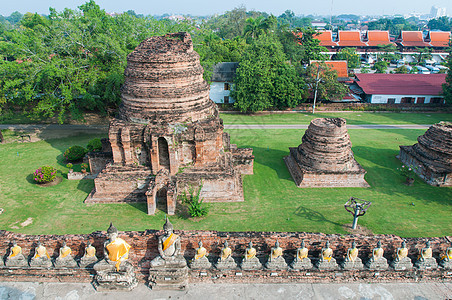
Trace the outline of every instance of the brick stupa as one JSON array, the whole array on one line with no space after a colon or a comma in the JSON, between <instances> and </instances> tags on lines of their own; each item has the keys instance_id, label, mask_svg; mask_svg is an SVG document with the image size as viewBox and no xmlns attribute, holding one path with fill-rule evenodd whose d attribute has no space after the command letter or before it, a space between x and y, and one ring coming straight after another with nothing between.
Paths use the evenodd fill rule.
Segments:
<instances>
[{"instance_id":1,"label":"brick stupa","mask_svg":"<svg viewBox=\"0 0 452 300\"><path fill-rule=\"evenodd\" d=\"M298 187L367 187L369 186L364 179L366 172L355 159L352 151L350 139L347 131L345 119L339 118L319 118L312 120L302 139L302 143L296 148L290 148L290 155L284 158L287 166L295 182Z\"/></svg>"},{"instance_id":2,"label":"brick stupa","mask_svg":"<svg viewBox=\"0 0 452 300\"><path fill-rule=\"evenodd\" d=\"M416 173L430 185L441 186L452 186L452 123L448 122L441 122L432 126L422 135L418 137L418 143L411 146L400 146L400 151L398 157L405 165L418 167L414 169Z\"/></svg>"},{"instance_id":3,"label":"brick stupa","mask_svg":"<svg viewBox=\"0 0 452 300\"><path fill-rule=\"evenodd\" d=\"M223 123L219 116L215 103L209 99L209 86L203 79L203 69L200 64L198 54L194 51L191 36L187 33L176 33L158 37L152 37L142 42L127 58L128 63L125 72L125 82L122 88L122 104L119 111L119 116L110 123L109 133L112 155L112 162L108 163L95 180L95 187L87 199L86 203L148 202L148 214L155 214L157 201L166 202L167 214L174 214L178 195L192 187L196 190L202 185L200 196L207 202L222 201L244 201L241 174L253 174L253 158L252 149L238 149L235 145L231 145L229 135L223 132Z\"/></svg>"}]
</instances>

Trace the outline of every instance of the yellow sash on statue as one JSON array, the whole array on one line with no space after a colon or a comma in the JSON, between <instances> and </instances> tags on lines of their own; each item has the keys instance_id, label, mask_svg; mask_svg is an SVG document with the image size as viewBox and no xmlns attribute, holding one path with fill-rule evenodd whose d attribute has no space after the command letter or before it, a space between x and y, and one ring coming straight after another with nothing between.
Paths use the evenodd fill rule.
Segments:
<instances>
[{"instance_id":1,"label":"yellow sash on statue","mask_svg":"<svg viewBox=\"0 0 452 300\"><path fill-rule=\"evenodd\" d=\"M328 261L326 262L330 262L331 261L333 252L331 248L328 248L323 251L322 256L323 260Z\"/></svg>"},{"instance_id":2,"label":"yellow sash on statue","mask_svg":"<svg viewBox=\"0 0 452 300\"><path fill-rule=\"evenodd\" d=\"M271 258L274 259L279 257L282 256L282 248L278 248L280 247L273 249L271 254Z\"/></svg>"},{"instance_id":3,"label":"yellow sash on statue","mask_svg":"<svg viewBox=\"0 0 452 300\"><path fill-rule=\"evenodd\" d=\"M254 248L252 248L248 250L246 256L247 259L251 259L251 258L255 257L256 253L256 249Z\"/></svg>"},{"instance_id":4,"label":"yellow sash on statue","mask_svg":"<svg viewBox=\"0 0 452 300\"><path fill-rule=\"evenodd\" d=\"M10 257L14 257L20 253L21 252L21 248L20 246L16 246L12 248L11 251Z\"/></svg>"},{"instance_id":5,"label":"yellow sash on statue","mask_svg":"<svg viewBox=\"0 0 452 300\"><path fill-rule=\"evenodd\" d=\"M35 258L37 258L45 256L50 259L50 257L46 250L46 248L42 246L41 246L36 249L36 253Z\"/></svg>"},{"instance_id":6,"label":"yellow sash on statue","mask_svg":"<svg viewBox=\"0 0 452 300\"><path fill-rule=\"evenodd\" d=\"M64 258L70 254L71 254L71 249L68 247L64 247L66 248L62 249L61 253L61 257Z\"/></svg>"},{"instance_id":7,"label":"yellow sash on statue","mask_svg":"<svg viewBox=\"0 0 452 300\"><path fill-rule=\"evenodd\" d=\"M228 248L224 248L221 254L221 259L224 260L228 258L231 254L232 252L231 248L227 247Z\"/></svg>"},{"instance_id":8,"label":"yellow sash on statue","mask_svg":"<svg viewBox=\"0 0 452 300\"><path fill-rule=\"evenodd\" d=\"M354 249L350 249L348 256L349 260L353 262L355 261L358 255L358 249L356 248L352 248Z\"/></svg>"},{"instance_id":9,"label":"yellow sash on statue","mask_svg":"<svg viewBox=\"0 0 452 300\"><path fill-rule=\"evenodd\" d=\"M119 271L121 260L122 259L123 260L128 259L128 254L131 247L130 245L126 243L123 239L119 238L116 238L116 239L107 245L106 248L108 252L108 256L111 261L113 261L117 262L115 266L118 272Z\"/></svg>"},{"instance_id":10,"label":"yellow sash on statue","mask_svg":"<svg viewBox=\"0 0 452 300\"><path fill-rule=\"evenodd\" d=\"M205 256L207 252L207 251L204 247L200 247L202 248L199 248L195 257L195 260L199 259Z\"/></svg>"},{"instance_id":11,"label":"yellow sash on statue","mask_svg":"<svg viewBox=\"0 0 452 300\"><path fill-rule=\"evenodd\" d=\"M163 249L164 251L170 247L176 240L179 237L176 234L172 233L171 234L163 243Z\"/></svg>"}]
</instances>

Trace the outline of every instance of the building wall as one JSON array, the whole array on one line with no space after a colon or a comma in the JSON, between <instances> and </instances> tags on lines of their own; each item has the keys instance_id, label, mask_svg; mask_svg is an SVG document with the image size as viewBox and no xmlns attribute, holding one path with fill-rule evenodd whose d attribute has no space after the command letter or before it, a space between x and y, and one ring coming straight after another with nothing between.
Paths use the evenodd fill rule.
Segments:
<instances>
[{"instance_id":1,"label":"building wall","mask_svg":"<svg viewBox=\"0 0 452 300\"><path fill-rule=\"evenodd\" d=\"M234 99L230 97L230 91L232 87L232 83L230 82L212 82L210 86L210 99L212 100L216 103L225 103L224 99L226 95L228 98L229 96L229 103L232 103L236 101ZM229 84L229 90L225 90L225 84Z\"/></svg>"},{"instance_id":2,"label":"building wall","mask_svg":"<svg viewBox=\"0 0 452 300\"><path fill-rule=\"evenodd\" d=\"M390 102L390 99L394 99L394 104L398 104L402 103L402 98L409 97L414 98L414 103L417 104L422 104L417 102L422 100L419 98L424 98L424 100L423 104L433 103L432 102L432 98L440 98L445 99L441 96L433 95L371 95L370 98L369 102L373 104L385 104ZM440 102L442 103L445 101L443 100Z\"/></svg>"}]
</instances>

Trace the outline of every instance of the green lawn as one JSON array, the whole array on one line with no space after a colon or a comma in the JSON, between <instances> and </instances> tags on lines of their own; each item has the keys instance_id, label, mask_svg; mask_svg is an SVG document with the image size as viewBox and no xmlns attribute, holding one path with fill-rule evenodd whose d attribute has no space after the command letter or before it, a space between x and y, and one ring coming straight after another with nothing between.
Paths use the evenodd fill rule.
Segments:
<instances>
[{"instance_id":1,"label":"green lawn","mask_svg":"<svg viewBox=\"0 0 452 300\"><path fill-rule=\"evenodd\" d=\"M366 178L371 188L297 188L291 178L282 159L288 152L288 147L299 145L303 130L229 130L233 142L242 147L253 147L255 156L254 175L244 176L245 203L211 203L209 215L203 220L188 220L173 216L172 221L177 229L203 229L239 231L301 231L345 234L341 225L352 222L352 216L344 210L343 204L352 196L371 201L372 205L365 216L361 217L358 224L363 225L376 234L384 233L401 235L406 237L451 235L452 229L452 188L431 187L419 179L410 187L403 185L403 179L394 170L401 164L394 158L398 151L398 145L409 145L415 143L416 139L425 130L349 130L356 158L368 172ZM75 137L29 143L13 143L0 145L0 205L5 211L0 216L0 229L31 234L45 234L88 233L97 230L105 230L111 220L121 230L160 229L165 215L161 211L154 216L147 216L145 204L99 204L87 206L82 202L93 187L93 180L70 181L64 178L58 186L42 187L32 183L31 173L41 165L50 164L62 171L64 177L67 172L62 154L67 147L74 144L85 145L93 136L84 135ZM33 220L28 226L26 220Z\"/></svg>"},{"instance_id":2,"label":"green lawn","mask_svg":"<svg viewBox=\"0 0 452 300\"><path fill-rule=\"evenodd\" d=\"M315 113L314 115L311 113L296 113L274 114L258 114L254 115L238 114L219 114L225 124L309 124L311 120L315 118L334 117L340 117L345 118L348 124L355 124L357 125L366 124L433 124L442 121L452 121L452 114L440 113L408 113L386 112L382 113L368 112L344 112L340 113Z\"/></svg>"}]
</instances>

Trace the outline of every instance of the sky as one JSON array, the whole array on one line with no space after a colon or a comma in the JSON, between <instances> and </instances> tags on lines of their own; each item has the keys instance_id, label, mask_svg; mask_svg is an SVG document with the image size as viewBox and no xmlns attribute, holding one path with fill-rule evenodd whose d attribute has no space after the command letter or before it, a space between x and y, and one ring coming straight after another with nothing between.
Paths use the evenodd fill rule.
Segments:
<instances>
[{"instance_id":1,"label":"sky","mask_svg":"<svg viewBox=\"0 0 452 300\"><path fill-rule=\"evenodd\" d=\"M428 14L432 6L445 7L448 15L452 15L452 0L435 0L431 1L419 0L325 0L310 1L304 0L280 0L276 1L248 0L233 0L223 1L201 0L170 0L166 1L146 0L97 0L96 3L107 12L123 12L129 10L133 10L138 14L150 15L175 14L208 15L221 14L243 4L249 10L256 10L271 13L277 16L283 13L286 9L290 9L297 15L331 15L347 14L368 15L386 15L415 13ZM7 16L16 11L23 13L30 12L44 14L48 14L50 6L54 8L60 12L65 8L76 9L80 5L86 2L85 0L3 0L0 6L0 15Z\"/></svg>"}]
</instances>

